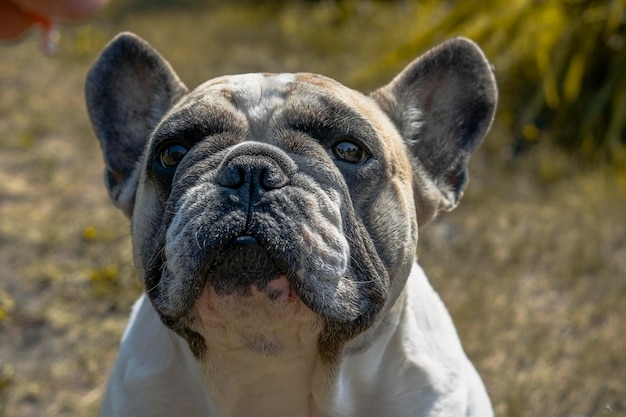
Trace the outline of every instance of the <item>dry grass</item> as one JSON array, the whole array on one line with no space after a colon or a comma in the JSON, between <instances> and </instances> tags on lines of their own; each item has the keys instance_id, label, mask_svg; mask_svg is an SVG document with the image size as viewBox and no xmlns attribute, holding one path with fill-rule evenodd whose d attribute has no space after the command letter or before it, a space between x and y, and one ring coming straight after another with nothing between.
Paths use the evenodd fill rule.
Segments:
<instances>
[{"instance_id":1,"label":"dry grass","mask_svg":"<svg viewBox=\"0 0 626 417\"><path fill-rule=\"evenodd\" d=\"M275 13L268 9L250 13L228 6L187 12L143 12L137 16L104 18L89 25L64 30L60 56L52 60L39 55L35 39L0 49L0 286L0 417L95 415L132 300L141 292L133 271L126 220L109 203L101 178L102 160L84 110L82 87L88 65L107 39L120 30L132 29L152 42L170 61L190 87L210 77L232 72L305 70L328 74L346 83L361 66L375 59L408 34L406 13L397 8L361 12L363 20L340 24L326 6L297 6ZM472 162L472 181L460 208L425 227L420 238L420 260L451 310L466 348L484 378L499 416L626 417L626 171L608 167L586 167L541 144L527 155L512 162L508 156L508 134L497 126Z\"/></svg>"}]
</instances>

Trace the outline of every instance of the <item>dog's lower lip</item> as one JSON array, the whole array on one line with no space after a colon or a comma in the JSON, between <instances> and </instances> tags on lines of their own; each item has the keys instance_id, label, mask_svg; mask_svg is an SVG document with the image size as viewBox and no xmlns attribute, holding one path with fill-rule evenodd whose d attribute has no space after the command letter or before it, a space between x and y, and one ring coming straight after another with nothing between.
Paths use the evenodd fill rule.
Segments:
<instances>
[{"instance_id":1,"label":"dog's lower lip","mask_svg":"<svg viewBox=\"0 0 626 417\"><path fill-rule=\"evenodd\" d=\"M209 281L218 295L228 295L234 293L248 294L253 286L260 288L265 288L269 282L278 277L288 275L288 265L280 257L276 257L272 250L268 250L257 237L247 234L243 234L231 238L216 254L210 266L206 271Z\"/></svg>"}]
</instances>

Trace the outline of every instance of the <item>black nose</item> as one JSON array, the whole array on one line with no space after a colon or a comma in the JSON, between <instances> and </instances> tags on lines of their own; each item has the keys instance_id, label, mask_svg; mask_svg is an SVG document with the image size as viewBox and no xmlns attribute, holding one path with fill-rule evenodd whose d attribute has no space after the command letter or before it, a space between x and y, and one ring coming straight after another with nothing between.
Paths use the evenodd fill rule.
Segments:
<instances>
[{"instance_id":1,"label":"black nose","mask_svg":"<svg viewBox=\"0 0 626 417\"><path fill-rule=\"evenodd\" d=\"M232 150L221 163L216 180L219 185L233 189L238 189L249 186L252 190L268 191L282 188L289 183L289 174L295 170L295 164L289 157L277 148L262 143L244 143Z\"/></svg>"},{"instance_id":2,"label":"black nose","mask_svg":"<svg viewBox=\"0 0 626 417\"><path fill-rule=\"evenodd\" d=\"M220 172L217 180L219 184L225 187L235 189L248 185L252 187L259 187L264 190L267 191L284 187L288 182L288 178L277 164L269 158L262 156L246 156L238 157L229 161L228 163Z\"/></svg>"}]
</instances>

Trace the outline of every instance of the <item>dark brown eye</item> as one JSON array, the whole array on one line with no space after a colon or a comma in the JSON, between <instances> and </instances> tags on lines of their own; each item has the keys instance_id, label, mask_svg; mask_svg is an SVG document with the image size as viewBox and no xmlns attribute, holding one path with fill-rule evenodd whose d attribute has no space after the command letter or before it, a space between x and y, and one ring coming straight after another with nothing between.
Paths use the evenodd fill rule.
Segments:
<instances>
[{"instance_id":1,"label":"dark brown eye","mask_svg":"<svg viewBox=\"0 0 626 417\"><path fill-rule=\"evenodd\" d=\"M180 144L172 144L162 148L160 152L159 158L160 165L164 168L172 168L178 165L182 160L188 150L186 147Z\"/></svg>"},{"instance_id":2,"label":"dark brown eye","mask_svg":"<svg viewBox=\"0 0 626 417\"><path fill-rule=\"evenodd\" d=\"M332 146L332 151L336 158L344 161L349 163L358 164L362 164L368 160L369 154L359 145L351 141L342 141Z\"/></svg>"}]
</instances>

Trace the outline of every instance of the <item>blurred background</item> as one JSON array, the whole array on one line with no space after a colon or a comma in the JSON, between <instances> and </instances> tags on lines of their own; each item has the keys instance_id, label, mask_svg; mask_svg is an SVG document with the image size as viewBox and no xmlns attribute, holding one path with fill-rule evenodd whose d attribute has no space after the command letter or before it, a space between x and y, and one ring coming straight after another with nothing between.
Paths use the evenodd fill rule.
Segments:
<instances>
[{"instance_id":1,"label":"blurred background","mask_svg":"<svg viewBox=\"0 0 626 417\"><path fill-rule=\"evenodd\" d=\"M467 352L482 375L498 416L551 417L626 416L626 1L543 0L421 1L289 1L111 0L97 16L81 24L61 26L58 54L50 59L39 52L37 28L20 41L0 45L0 417L96 415L105 383L133 301L142 290L133 269L127 220L110 204L102 180L103 162L84 107L83 84L89 66L106 42L121 30L131 30L149 41L162 53L189 87L225 73L266 72L319 72L364 92L386 83L409 62L430 47L455 35L467 36L479 43L493 64L500 88L500 103L494 127L471 162L471 182L458 209L442 215L420 231L419 260L451 312Z\"/></svg>"}]
</instances>

